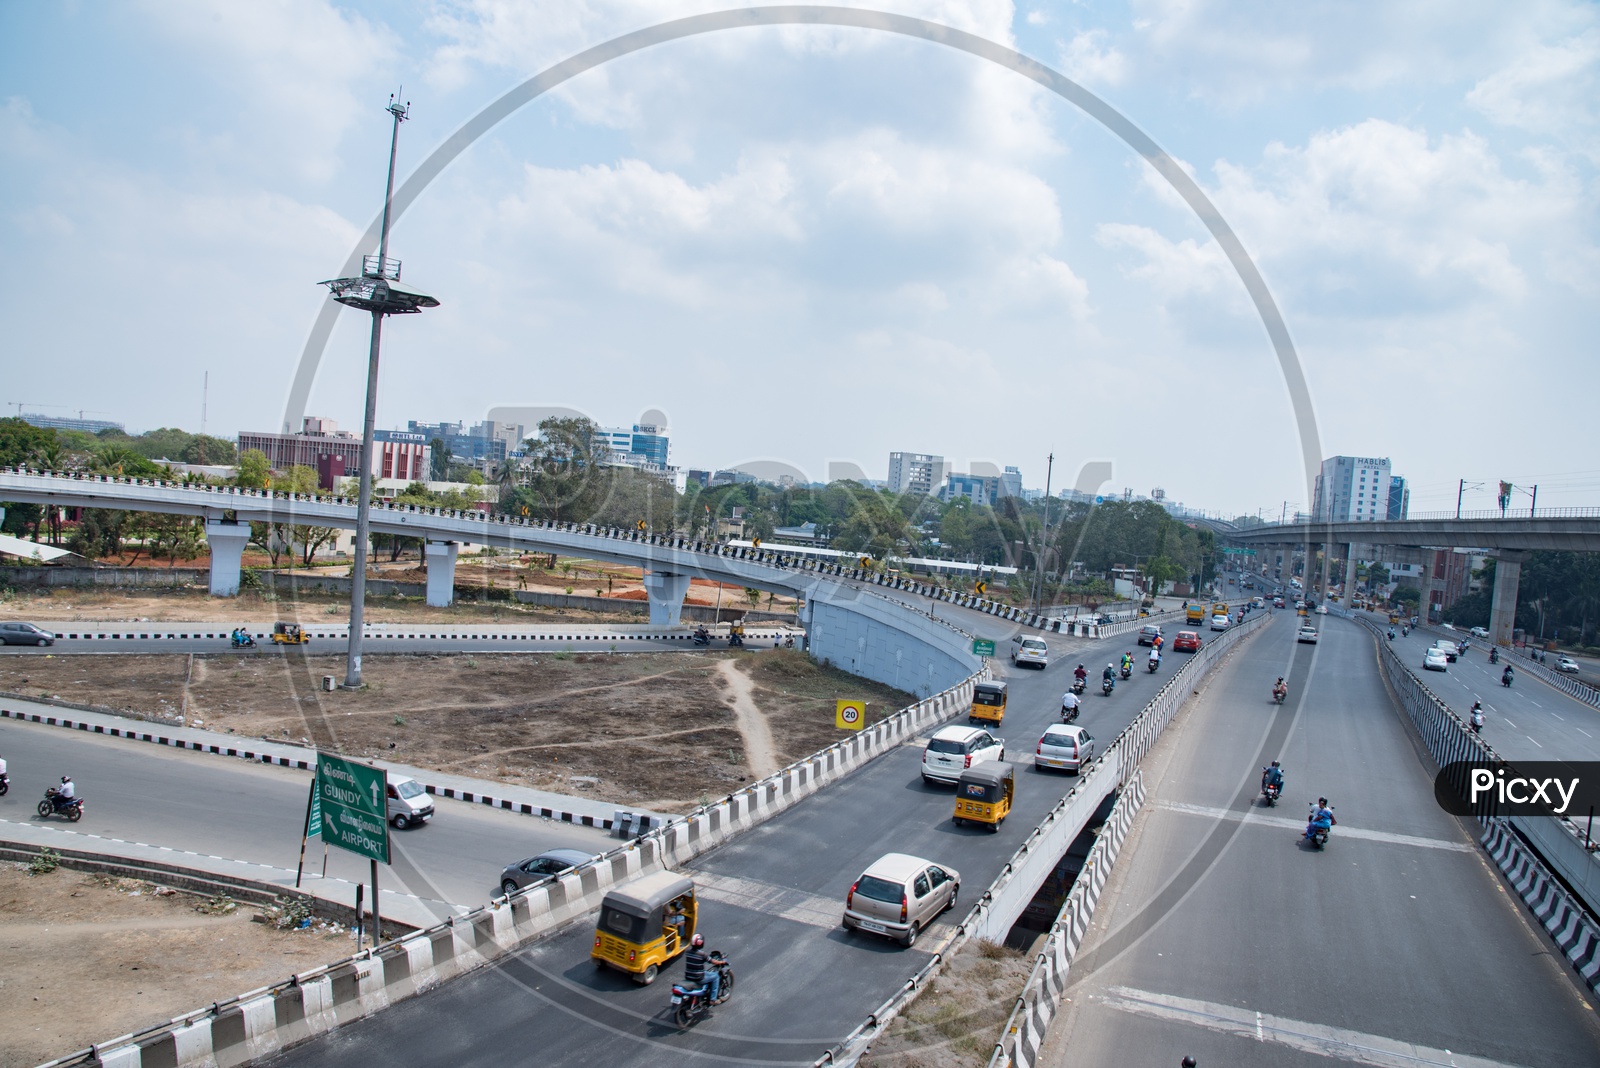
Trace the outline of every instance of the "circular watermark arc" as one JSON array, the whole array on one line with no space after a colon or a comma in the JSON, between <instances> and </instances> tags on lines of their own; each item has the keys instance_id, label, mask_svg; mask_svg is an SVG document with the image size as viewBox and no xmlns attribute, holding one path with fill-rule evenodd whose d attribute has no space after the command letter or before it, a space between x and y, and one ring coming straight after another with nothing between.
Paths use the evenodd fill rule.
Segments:
<instances>
[{"instance_id":1,"label":"circular watermark arc","mask_svg":"<svg viewBox=\"0 0 1600 1068\"><path fill-rule=\"evenodd\" d=\"M1182 197L1217 242L1244 285L1272 343L1295 415L1309 499L1321 461L1320 441L1308 384L1288 328L1261 274L1220 212L1183 168L1133 122L1100 97L1058 71L1005 46L963 30L919 18L875 10L804 4L725 10L675 19L628 33L585 50L542 71L490 103L436 148L396 190L391 205L391 221L397 221L439 174L477 140L524 105L573 78L613 60L663 43L743 27L809 25L867 29L913 37L962 51L1012 71L1055 93L1100 123L1142 157ZM303 419L314 379L340 307L330 299L320 309L297 365L284 412L283 431L292 433ZM339 276L358 274L363 254L379 240L381 211L346 260Z\"/></svg>"}]
</instances>

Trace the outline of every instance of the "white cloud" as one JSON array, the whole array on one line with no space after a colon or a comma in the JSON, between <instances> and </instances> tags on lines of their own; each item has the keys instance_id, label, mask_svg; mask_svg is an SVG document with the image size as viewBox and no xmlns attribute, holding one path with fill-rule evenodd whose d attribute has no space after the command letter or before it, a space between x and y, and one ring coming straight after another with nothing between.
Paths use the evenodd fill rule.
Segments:
<instances>
[{"instance_id":1,"label":"white cloud","mask_svg":"<svg viewBox=\"0 0 1600 1068\"><path fill-rule=\"evenodd\" d=\"M1087 86L1118 86L1126 80L1129 66L1126 56L1114 46L1108 45L1109 35L1105 29L1096 29L1077 33L1062 50L1060 64L1064 72L1077 81Z\"/></svg>"},{"instance_id":2,"label":"white cloud","mask_svg":"<svg viewBox=\"0 0 1600 1068\"><path fill-rule=\"evenodd\" d=\"M1478 81L1465 99L1497 123L1580 146L1592 162L1600 162L1600 125L1596 102L1600 100L1600 30L1592 29L1550 45L1537 41L1496 72Z\"/></svg>"},{"instance_id":3,"label":"white cloud","mask_svg":"<svg viewBox=\"0 0 1600 1068\"><path fill-rule=\"evenodd\" d=\"M208 91L227 94L240 121L229 130L194 131L190 146L213 160L235 163L240 156L293 169L302 179L326 182L338 167L337 149L353 122L373 117L374 103L364 96L373 81L382 81L394 65L396 42L392 32L320 0L276 0L272 2L212 3L205 0L148 0L141 6L147 23L182 49L181 66L208 72Z\"/></svg>"}]
</instances>

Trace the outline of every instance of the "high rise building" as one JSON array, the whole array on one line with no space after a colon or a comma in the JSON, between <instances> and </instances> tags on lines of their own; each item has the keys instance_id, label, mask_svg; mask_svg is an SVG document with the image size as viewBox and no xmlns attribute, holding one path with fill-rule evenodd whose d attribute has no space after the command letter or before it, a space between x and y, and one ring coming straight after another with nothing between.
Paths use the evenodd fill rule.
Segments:
<instances>
[{"instance_id":1,"label":"high rise building","mask_svg":"<svg viewBox=\"0 0 1600 1068\"><path fill-rule=\"evenodd\" d=\"M942 456L901 452L891 452L889 459L889 470L887 486L890 492L897 494L912 492L930 496L943 485L950 468Z\"/></svg>"},{"instance_id":2,"label":"high rise building","mask_svg":"<svg viewBox=\"0 0 1600 1068\"><path fill-rule=\"evenodd\" d=\"M1023 497L1022 478L1019 468L1014 466L1006 466L1000 480L1000 496Z\"/></svg>"},{"instance_id":3,"label":"high rise building","mask_svg":"<svg viewBox=\"0 0 1600 1068\"><path fill-rule=\"evenodd\" d=\"M423 423L413 420L408 422L407 432L421 435L428 441L441 440L452 460L482 468L501 463L511 453L520 450L524 429L517 424L487 420L469 427L460 422Z\"/></svg>"},{"instance_id":4,"label":"high rise building","mask_svg":"<svg viewBox=\"0 0 1600 1068\"><path fill-rule=\"evenodd\" d=\"M969 498L976 505L992 506L1001 494L1002 479L998 477L981 475L949 473L938 490L938 499L944 502L948 502L962 496Z\"/></svg>"},{"instance_id":5,"label":"high rise building","mask_svg":"<svg viewBox=\"0 0 1600 1068\"><path fill-rule=\"evenodd\" d=\"M1313 513L1317 520L1332 522L1381 520L1389 517L1393 479L1388 458L1375 458L1339 456L1324 460L1316 480ZM1406 503L1402 479L1401 504Z\"/></svg>"},{"instance_id":6,"label":"high rise building","mask_svg":"<svg viewBox=\"0 0 1600 1068\"><path fill-rule=\"evenodd\" d=\"M1400 476L1391 476L1389 482L1389 488L1385 518L1391 520L1403 520L1408 518L1409 504L1409 489L1404 478Z\"/></svg>"}]
</instances>

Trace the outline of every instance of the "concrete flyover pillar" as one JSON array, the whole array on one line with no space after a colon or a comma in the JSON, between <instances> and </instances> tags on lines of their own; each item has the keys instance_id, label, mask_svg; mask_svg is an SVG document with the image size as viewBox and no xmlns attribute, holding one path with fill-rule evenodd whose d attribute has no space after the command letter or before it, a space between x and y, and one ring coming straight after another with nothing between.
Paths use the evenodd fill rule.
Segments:
<instances>
[{"instance_id":1,"label":"concrete flyover pillar","mask_svg":"<svg viewBox=\"0 0 1600 1068\"><path fill-rule=\"evenodd\" d=\"M679 624L681 608L691 581L691 575L652 571L644 574L644 584L648 598L651 625L660 626L674 626Z\"/></svg>"},{"instance_id":2,"label":"concrete flyover pillar","mask_svg":"<svg viewBox=\"0 0 1600 1068\"><path fill-rule=\"evenodd\" d=\"M1346 547L1346 562L1343 583L1343 599L1344 607L1348 610L1353 600L1357 577L1356 573L1357 569L1356 543L1348 543Z\"/></svg>"},{"instance_id":3,"label":"concrete flyover pillar","mask_svg":"<svg viewBox=\"0 0 1600 1068\"><path fill-rule=\"evenodd\" d=\"M1510 645L1514 629L1521 567L1526 558L1526 553L1521 551L1501 550L1497 559L1492 597L1490 623L1490 640L1497 645Z\"/></svg>"},{"instance_id":4,"label":"concrete flyover pillar","mask_svg":"<svg viewBox=\"0 0 1600 1068\"><path fill-rule=\"evenodd\" d=\"M431 606L441 607L448 606L453 602L454 576L459 547L458 543L427 541L424 547L426 566L426 603Z\"/></svg>"},{"instance_id":5,"label":"concrete flyover pillar","mask_svg":"<svg viewBox=\"0 0 1600 1068\"><path fill-rule=\"evenodd\" d=\"M1420 623L1425 624L1431 622L1431 600L1437 551L1430 549L1426 549L1421 552L1422 560L1420 582L1420 596L1417 616Z\"/></svg>"},{"instance_id":6,"label":"concrete flyover pillar","mask_svg":"<svg viewBox=\"0 0 1600 1068\"><path fill-rule=\"evenodd\" d=\"M242 554L250 536L250 528L247 522L243 524L209 520L206 524L206 536L210 554L210 592L212 596L233 597L238 595L240 588L241 564Z\"/></svg>"}]
</instances>

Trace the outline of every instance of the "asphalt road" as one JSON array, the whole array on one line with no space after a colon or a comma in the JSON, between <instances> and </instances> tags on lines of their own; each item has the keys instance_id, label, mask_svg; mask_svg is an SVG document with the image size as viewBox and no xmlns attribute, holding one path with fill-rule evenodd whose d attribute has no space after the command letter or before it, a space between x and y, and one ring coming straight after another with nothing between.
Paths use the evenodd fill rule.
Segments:
<instances>
[{"instance_id":1,"label":"asphalt road","mask_svg":"<svg viewBox=\"0 0 1600 1068\"><path fill-rule=\"evenodd\" d=\"M427 639L389 639L370 637L363 641L363 654L512 653L560 652L565 650L638 652L689 651L699 649L692 642L681 640L643 640L620 635L553 640L438 637ZM49 647L0 645L0 655L148 654L202 654L240 656L280 656L292 651L311 655L342 655L347 649L346 639L317 638L302 646L284 647L261 642L255 649L232 649L225 639L134 639L99 642L61 641ZM746 643L752 651L772 647L772 639L751 638ZM712 649L726 649L726 638L713 640Z\"/></svg>"},{"instance_id":2,"label":"asphalt road","mask_svg":"<svg viewBox=\"0 0 1600 1068\"><path fill-rule=\"evenodd\" d=\"M497 1065L536 1049L540 1065L655 1066L703 1056L734 1063L808 1064L851 1030L929 959L926 947L937 942L966 906L950 911L911 951L869 935L848 935L839 927L845 893L865 866L887 851L909 852L951 865L961 873L963 903L987 886L1044 813L1072 787L1073 777L1032 769L1030 754L1045 726L1058 720L1060 698L1079 659L1102 666L1116 646L1051 635L1052 665L1046 671L1010 670L1011 696L1004 726L1008 757L1019 760L1016 807L998 833L952 825L953 789L925 785L920 778L921 742L909 744L690 865L702 897L702 926L711 947L728 953L739 979L735 996L712 1017L681 1035L667 1020L669 983L681 978L681 963L667 968L652 987L640 987L616 972L597 970L588 958L593 928L582 924L526 948L501 962L317 1039L268 1062L277 1065ZM1182 654L1171 654L1158 677L1139 671L1108 698L1091 689L1079 721L1101 742L1109 740L1148 703Z\"/></svg>"},{"instance_id":3,"label":"asphalt road","mask_svg":"<svg viewBox=\"0 0 1600 1068\"><path fill-rule=\"evenodd\" d=\"M116 853L118 842L140 843L263 865L294 872L312 773L7 719L0 721L0 751L9 763L11 790L0 802L0 838L8 823L48 827L61 835L61 847ZM600 853L618 844L600 830L505 812L440 798L429 825L391 833L393 865L382 875L382 886L434 902L440 920L452 912L448 905L477 907L497 893L503 866L559 846ZM73 825L56 816L40 821L34 810L44 790L70 773L86 802L84 819ZM367 880L368 861L339 850L330 850L328 876L358 882ZM321 849L313 842L308 870L321 871Z\"/></svg>"},{"instance_id":4,"label":"asphalt road","mask_svg":"<svg viewBox=\"0 0 1600 1068\"><path fill-rule=\"evenodd\" d=\"M1394 646L1404 661L1425 684L1463 718L1475 699L1482 701L1486 719L1481 736L1498 752L1510 760L1600 760L1600 711L1539 681L1531 672L1516 672L1510 689L1503 686L1499 679L1507 662L1517 668L1517 658L1503 655L1498 665L1488 663L1488 641L1474 638L1467 653L1442 672L1423 669L1423 651L1441 636L1457 642L1468 635L1423 627L1402 638L1397 628Z\"/></svg>"},{"instance_id":5,"label":"asphalt road","mask_svg":"<svg viewBox=\"0 0 1600 1068\"><path fill-rule=\"evenodd\" d=\"M1318 646L1297 646L1294 616L1279 619L1234 655L1180 722L1170 728L1145 766L1152 792L1110 879L1039 1064L1084 1066L1175 1065L1188 1053L1204 1068L1322 1068L1330 1064L1560 1068L1600 1062L1600 1026L1570 972L1503 887L1463 822L1447 815L1434 803L1431 774L1378 676L1370 634L1351 621L1324 617ZM1312 851L1300 841L1308 797L1328 794L1340 820L1325 851ZM1260 767L1279 756L1288 770L1284 802L1269 810L1258 803ZM1280 708L1268 700L1271 681L1287 672L1292 699Z\"/></svg>"}]
</instances>

